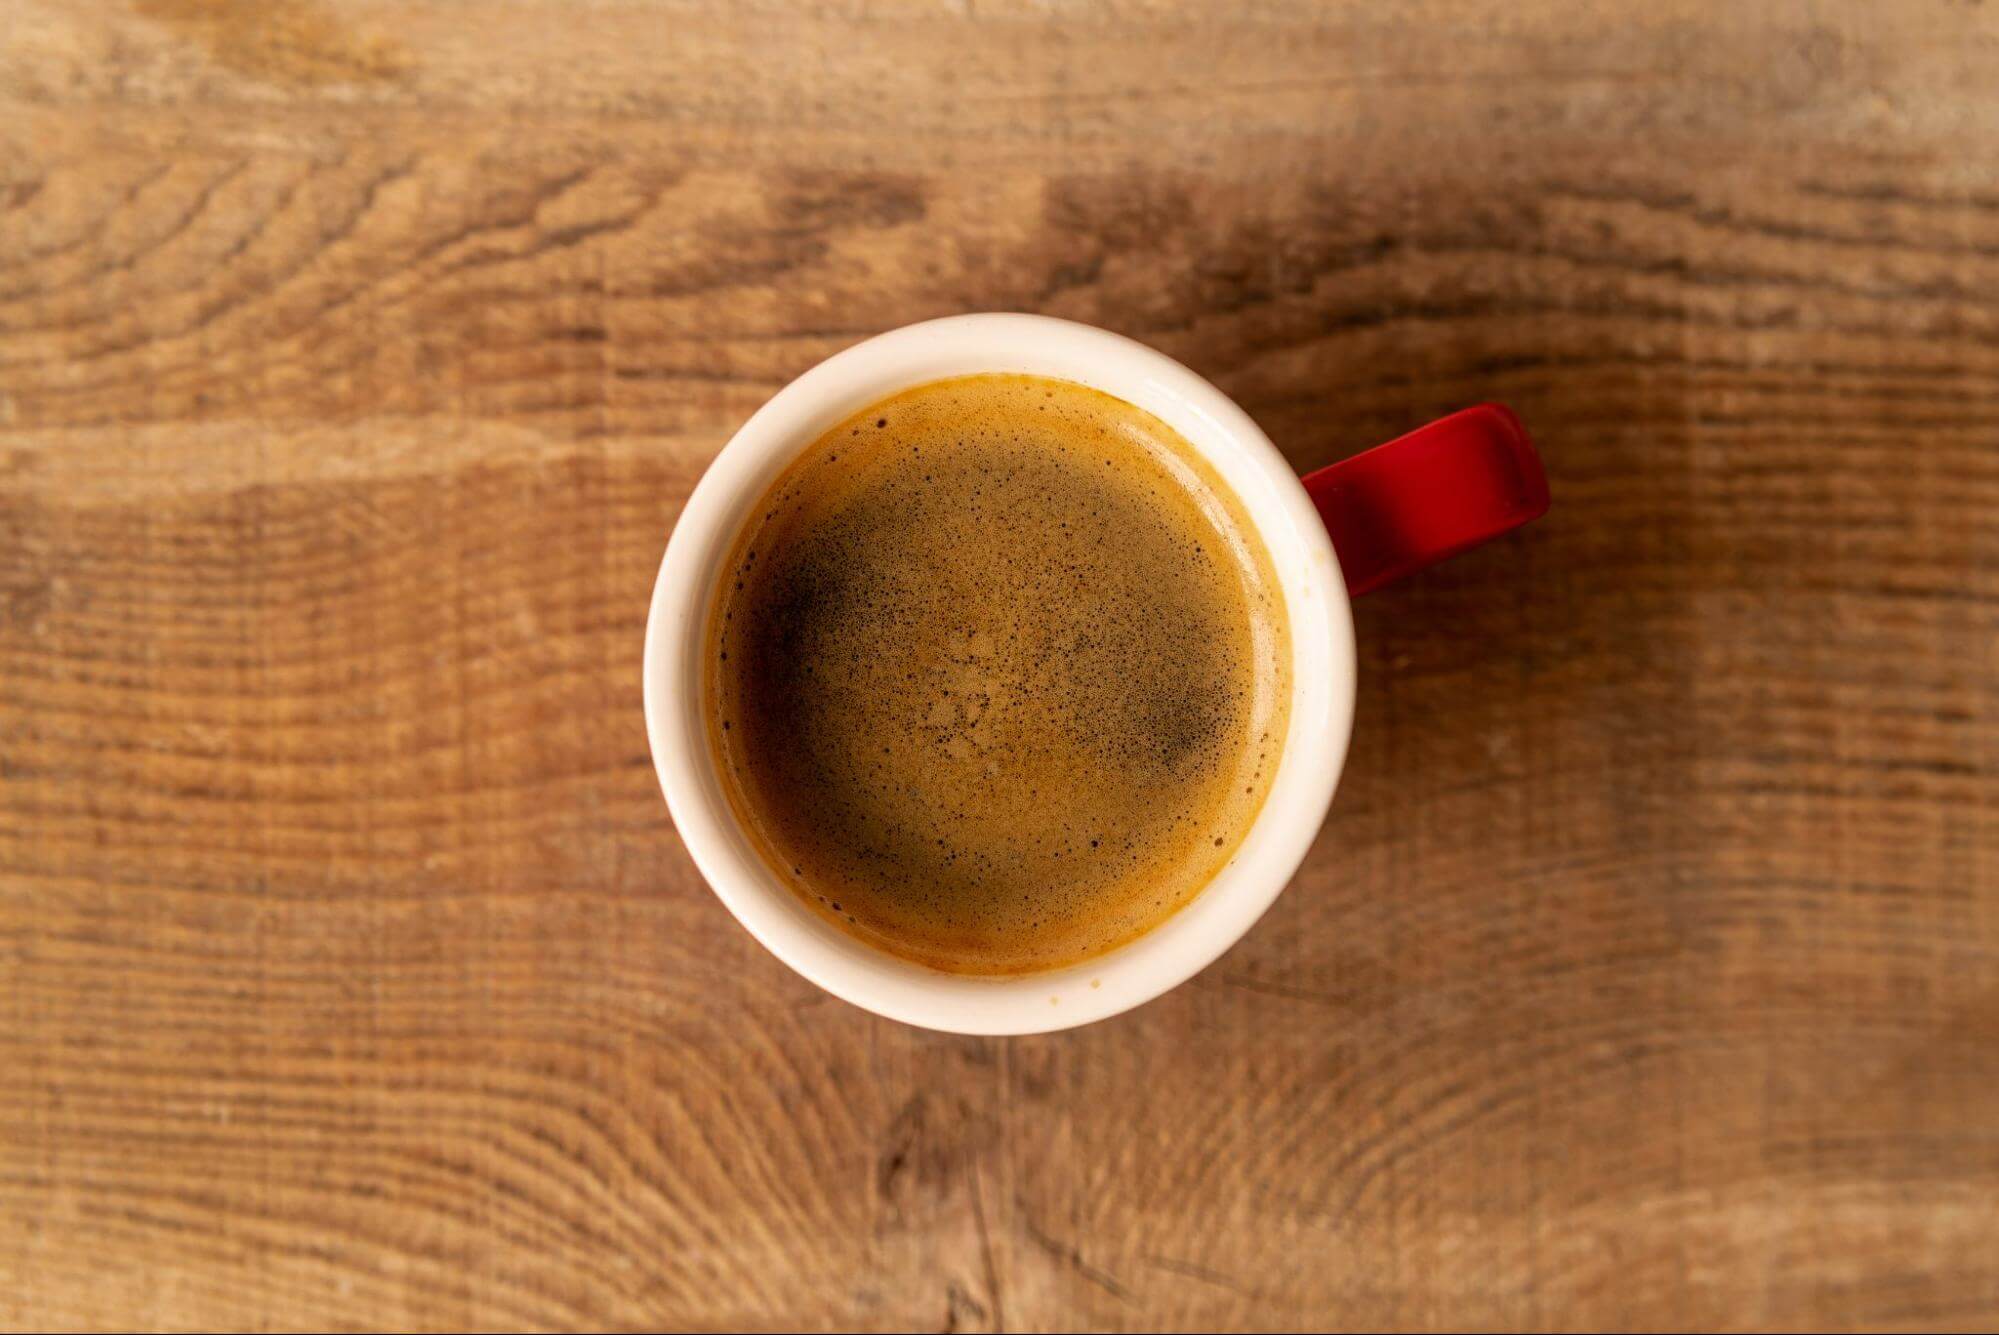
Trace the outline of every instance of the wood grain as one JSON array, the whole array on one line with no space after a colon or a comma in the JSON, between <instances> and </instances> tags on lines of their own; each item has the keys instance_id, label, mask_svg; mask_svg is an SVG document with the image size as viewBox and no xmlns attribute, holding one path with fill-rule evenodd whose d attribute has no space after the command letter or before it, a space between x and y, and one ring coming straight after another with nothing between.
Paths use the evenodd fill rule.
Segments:
<instances>
[{"instance_id":1,"label":"wood grain","mask_svg":"<svg viewBox=\"0 0 1999 1335\"><path fill-rule=\"evenodd\" d=\"M1999 10L1979 3L1629 6L1424 0L1396 6L996 3L518 4L15 0L0 32L0 1323L10 1328L1999 1328ZM1478 398L1510 401L1539 433L1556 496L1547 522L1363 604L1361 718L1339 803L1296 883L1248 939L1192 984L1124 1018L1060 1037L986 1042L910 1031L830 1001L761 952L702 887L659 802L639 715L638 651L650 579L680 503L721 441L773 389L830 351L905 320L994 307L1050 312L1132 333L1212 376L1309 469Z\"/></svg>"}]
</instances>

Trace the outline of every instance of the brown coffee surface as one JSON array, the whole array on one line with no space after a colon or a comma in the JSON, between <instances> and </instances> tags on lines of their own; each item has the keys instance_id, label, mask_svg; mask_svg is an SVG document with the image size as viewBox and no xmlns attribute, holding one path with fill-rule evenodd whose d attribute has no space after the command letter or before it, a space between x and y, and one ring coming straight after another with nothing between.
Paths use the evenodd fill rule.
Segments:
<instances>
[{"instance_id":1,"label":"brown coffee surface","mask_svg":"<svg viewBox=\"0 0 1999 1335\"><path fill-rule=\"evenodd\" d=\"M1285 733L1290 652L1280 586L1239 501L1181 437L1150 413L1079 384L1021 375L979 375L924 385L879 403L825 433L775 482L736 541L710 616L707 717L722 783L758 850L807 905L854 936L897 955L953 972L1007 974L1064 966L1129 942L1187 903L1228 863L1266 796Z\"/></svg>"}]
</instances>

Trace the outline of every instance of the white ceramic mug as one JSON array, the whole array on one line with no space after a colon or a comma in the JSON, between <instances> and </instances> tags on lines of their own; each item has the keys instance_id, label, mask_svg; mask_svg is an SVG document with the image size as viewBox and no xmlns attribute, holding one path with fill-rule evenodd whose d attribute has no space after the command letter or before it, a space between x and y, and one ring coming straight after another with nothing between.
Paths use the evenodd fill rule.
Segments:
<instances>
[{"instance_id":1,"label":"white ceramic mug","mask_svg":"<svg viewBox=\"0 0 1999 1335\"><path fill-rule=\"evenodd\" d=\"M1378 504L1375 487L1342 485L1338 466L1303 481L1246 413L1204 379L1153 349L1100 329L1035 315L978 314L936 320L884 333L827 359L780 390L729 440L694 490L671 535L652 597L643 660L644 706L652 754L672 817L694 861L727 908L772 953L817 985L858 1006L906 1023L969 1034L1024 1034L1066 1028L1111 1016L1153 998L1195 974L1237 941L1275 900L1305 856L1330 805L1347 751L1355 699L1355 649L1348 587L1373 587L1342 568L1327 526L1368 527L1343 515ZM885 954L847 936L807 908L763 862L738 824L719 782L702 712L706 617L727 551L750 510L789 462L830 427L866 406L924 382L979 372L1023 372L1082 383L1132 403L1168 423L1208 460L1241 500L1267 547L1286 599L1294 658L1288 732L1269 796L1233 859L1199 895L1154 930L1104 955L1061 970L1001 978L947 974ZM1393 464L1395 498L1428 497L1400 513L1449 511L1452 466L1496 456L1489 424L1475 431L1448 419L1368 454ZM1371 564L1410 567L1469 544L1540 513L1528 493L1509 522L1446 517L1444 533L1411 532L1389 542L1372 533L1363 542ZM1533 458L1517 423L1506 413L1496 455ZM1425 440L1444 463L1444 473L1421 478ZM1546 505L1545 482L1535 461L1524 484ZM1477 483L1472 508L1491 510L1489 488Z\"/></svg>"}]
</instances>

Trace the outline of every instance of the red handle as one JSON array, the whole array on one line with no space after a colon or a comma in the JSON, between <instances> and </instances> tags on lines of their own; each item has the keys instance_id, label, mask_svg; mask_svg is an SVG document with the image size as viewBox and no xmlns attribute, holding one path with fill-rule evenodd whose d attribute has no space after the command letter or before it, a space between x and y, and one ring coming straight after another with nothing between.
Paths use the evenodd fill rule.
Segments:
<instances>
[{"instance_id":1,"label":"red handle","mask_svg":"<svg viewBox=\"0 0 1999 1335\"><path fill-rule=\"evenodd\" d=\"M1505 406L1487 403L1460 411L1356 456L1310 474L1302 479L1333 539L1350 594L1361 595L1504 534L1546 513L1550 492L1541 462L1520 420Z\"/></svg>"}]
</instances>

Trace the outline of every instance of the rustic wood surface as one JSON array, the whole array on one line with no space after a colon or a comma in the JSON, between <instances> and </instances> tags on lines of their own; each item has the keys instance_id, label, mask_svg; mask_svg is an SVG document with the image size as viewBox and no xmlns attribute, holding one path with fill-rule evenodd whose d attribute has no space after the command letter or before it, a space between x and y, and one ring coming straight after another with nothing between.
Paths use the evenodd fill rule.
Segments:
<instances>
[{"instance_id":1,"label":"rustic wood surface","mask_svg":"<svg viewBox=\"0 0 1999 1335\"><path fill-rule=\"evenodd\" d=\"M843 0L809 4L7 0L0 31L0 1315L7 1327L750 1327L1999 1327L1999 4L1410 0L1400 4ZM827 999L758 949L703 888L660 803L641 724L637 660L651 577L682 498L731 429L784 380L855 339L919 317L988 308L1040 310L1128 331L1217 379L1308 469L1475 399L1510 401L1539 433L1557 500L1544 524L1363 604L1360 721L1340 800L1298 881L1251 936L1192 984L1117 1021L1047 1039L972 1041L901 1028Z\"/></svg>"}]
</instances>

